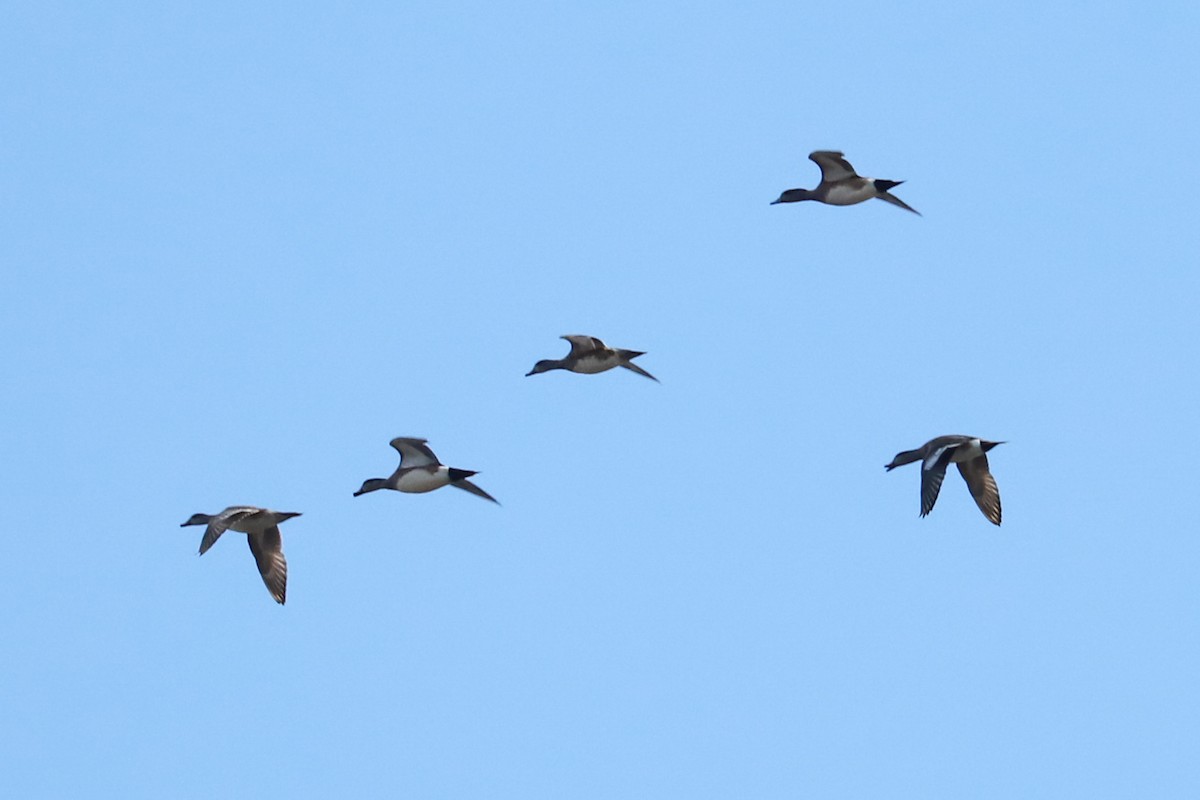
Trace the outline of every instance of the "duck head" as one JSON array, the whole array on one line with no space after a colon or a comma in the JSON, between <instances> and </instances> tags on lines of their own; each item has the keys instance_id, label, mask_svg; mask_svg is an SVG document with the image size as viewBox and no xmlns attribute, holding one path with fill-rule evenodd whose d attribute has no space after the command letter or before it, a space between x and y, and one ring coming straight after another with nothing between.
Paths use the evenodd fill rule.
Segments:
<instances>
[{"instance_id":1,"label":"duck head","mask_svg":"<svg viewBox=\"0 0 1200 800\"><path fill-rule=\"evenodd\" d=\"M771 204L787 203L813 199L811 191L806 189L791 189L783 191L777 200L771 202Z\"/></svg>"},{"instance_id":2,"label":"duck head","mask_svg":"<svg viewBox=\"0 0 1200 800\"><path fill-rule=\"evenodd\" d=\"M388 480L380 478L373 478L365 481L359 490L352 495L356 497L369 492L388 488Z\"/></svg>"}]
</instances>

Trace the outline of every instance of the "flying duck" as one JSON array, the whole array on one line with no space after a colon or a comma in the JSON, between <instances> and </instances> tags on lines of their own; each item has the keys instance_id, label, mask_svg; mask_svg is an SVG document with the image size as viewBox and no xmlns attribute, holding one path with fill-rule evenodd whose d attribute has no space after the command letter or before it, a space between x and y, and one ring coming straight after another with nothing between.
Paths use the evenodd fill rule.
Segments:
<instances>
[{"instance_id":1,"label":"flying duck","mask_svg":"<svg viewBox=\"0 0 1200 800\"><path fill-rule=\"evenodd\" d=\"M917 211L893 195L888 191L904 182L860 177L840 151L813 151L808 157L821 168L822 180L814 190L800 189L790 189L783 192L772 204L813 200L832 205L844 206L856 204L876 197L919 215Z\"/></svg>"},{"instance_id":2,"label":"flying duck","mask_svg":"<svg viewBox=\"0 0 1200 800\"><path fill-rule=\"evenodd\" d=\"M207 525L199 550L200 556L208 551L221 535L228 529L247 534L249 547L254 556L263 581L273 598L280 604L284 604L286 599L287 565L283 552L279 524L293 517L300 516L300 512L279 512L251 506L231 506L215 515L196 513L180 526Z\"/></svg>"},{"instance_id":3,"label":"flying duck","mask_svg":"<svg viewBox=\"0 0 1200 800\"><path fill-rule=\"evenodd\" d=\"M997 484L990 472L986 452L1005 442L990 441L963 435L945 435L931 440L918 449L898 453L890 464L884 465L887 471L915 461L922 461L921 484L921 517L927 516L932 511L942 484L947 466L952 462L956 464L980 510L988 520L997 526L1001 525L1001 504Z\"/></svg>"},{"instance_id":4,"label":"flying duck","mask_svg":"<svg viewBox=\"0 0 1200 800\"><path fill-rule=\"evenodd\" d=\"M657 382L658 379L631 361L646 353L609 347L599 338L583 335L565 335L560 337L570 343L572 349L564 359L548 359L538 361L526 377L555 369L562 369L578 373L589 374L599 373L620 366Z\"/></svg>"},{"instance_id":5,"label":"flying duck","mask_svg":"<svg viewBox=\"0 0 1200 800\"><path fill-rule=\"evenodd\" d=\"M453 486L495 503L499 504L496 499L467 479L478 472L448 467L442 464L428 446L425 438L396 437L389 444L400 453L401 463L389 478L374 478L366 480L358 491L354 492L354 497L381 489L390 489L408 493L424 493L449 485Z\"/></svg>"}]
</instances>

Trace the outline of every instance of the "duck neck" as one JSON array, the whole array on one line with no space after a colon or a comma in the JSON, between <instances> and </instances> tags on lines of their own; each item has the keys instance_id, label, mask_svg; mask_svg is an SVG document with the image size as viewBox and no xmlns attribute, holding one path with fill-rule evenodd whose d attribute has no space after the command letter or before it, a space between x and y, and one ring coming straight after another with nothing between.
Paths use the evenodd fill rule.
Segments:
<instances>
[{"instance_id":1,"label":"duck neck","mask_svg":"<svg viewBox=\"0 0 1200 800\"><path fill-rule=\"evenodd\" d=\"M886 465L886 469L889 471L899 466L905 465L922 459L922 454L920 449L914 450L904 451L896 455L890 464Z\"/></svg>"}]
</instances>

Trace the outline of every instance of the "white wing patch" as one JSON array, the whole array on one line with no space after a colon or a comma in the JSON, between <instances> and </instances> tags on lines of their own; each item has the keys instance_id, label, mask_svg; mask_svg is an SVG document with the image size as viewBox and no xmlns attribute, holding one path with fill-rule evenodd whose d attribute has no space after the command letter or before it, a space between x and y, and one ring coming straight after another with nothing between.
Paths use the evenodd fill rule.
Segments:
<instances>
[{"instance_id":1,"label":"white wing patch","mask_svg":"<svg viewBox=\"0 0 1200 800\"><path fill-rule=\"evenodd\" d=\"M950 444L937 449L924 459L922 466L923 471L928 471L935 468L938 462L947 449L957 447L957 444Z\"/></svg>"}]
</instances>

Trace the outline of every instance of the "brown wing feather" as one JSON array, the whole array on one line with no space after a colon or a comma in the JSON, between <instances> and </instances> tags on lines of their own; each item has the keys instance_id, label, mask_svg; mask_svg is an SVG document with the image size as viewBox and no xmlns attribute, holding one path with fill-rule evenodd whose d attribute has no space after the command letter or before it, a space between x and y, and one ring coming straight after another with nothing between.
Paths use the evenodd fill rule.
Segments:
<instances>
[{"instance_id":1,"label":"brown wing feather","mask_svg":"<svg viewBox=\"0 0 1200 800\"><path fill-rule=\"evenodd\" d=\"M205 554L228 528L227 520L219 518L211 520L207 526L199 547L199 555Z\"/></svg>"},{"instance_id":2,"label":"brown wing feather","mask_svg":"<svg viewBox=\"0 0 1200 800\"><path fill-rule=\"evenodd\" d=\"M250 549L254 556L264 583L275 600L284 605L286 599L287 563L282 551L281 535L278 526L273 526L260 533L249 533L247 537Z\"/></svg>"},{"instance_id":3,"label":"brown wing feather","mask_svg":"<svg viewBox=\"0 0 1200 800\"><path fill-rule=\"evenodd\" d=\"M224 532L237 524L252 518L261 513L262 509L249 506L232 506L225 509L217 515L210 519L200 546L199 552L201 556L211 548Z\"/></svg>"},{"instance_id":4,"label":"brown wing feather","mask_svg":"<svg viewBox=\"0 0 1200 800\"><path fill-rule=\"evenodd\" d=\"M995 525L1000 526L1002 514L1000 498L997 485L994 478L990 472L986 455L981 455L969 461L959 463L958 468L979 508L986 518Z\"/></svg>"},{"instance_id":5,"label":"brown wing feather","mask_svg":"<svg viewBox=\"0 0 1200 800\"><path fill-rule=\"evenodd\" d=\"M927 516L932 510L940 493L940 489L944 480L946 463L941 462L928 470L922 469L921 488L921 517Z\"/></svg>"}]
</instances>

